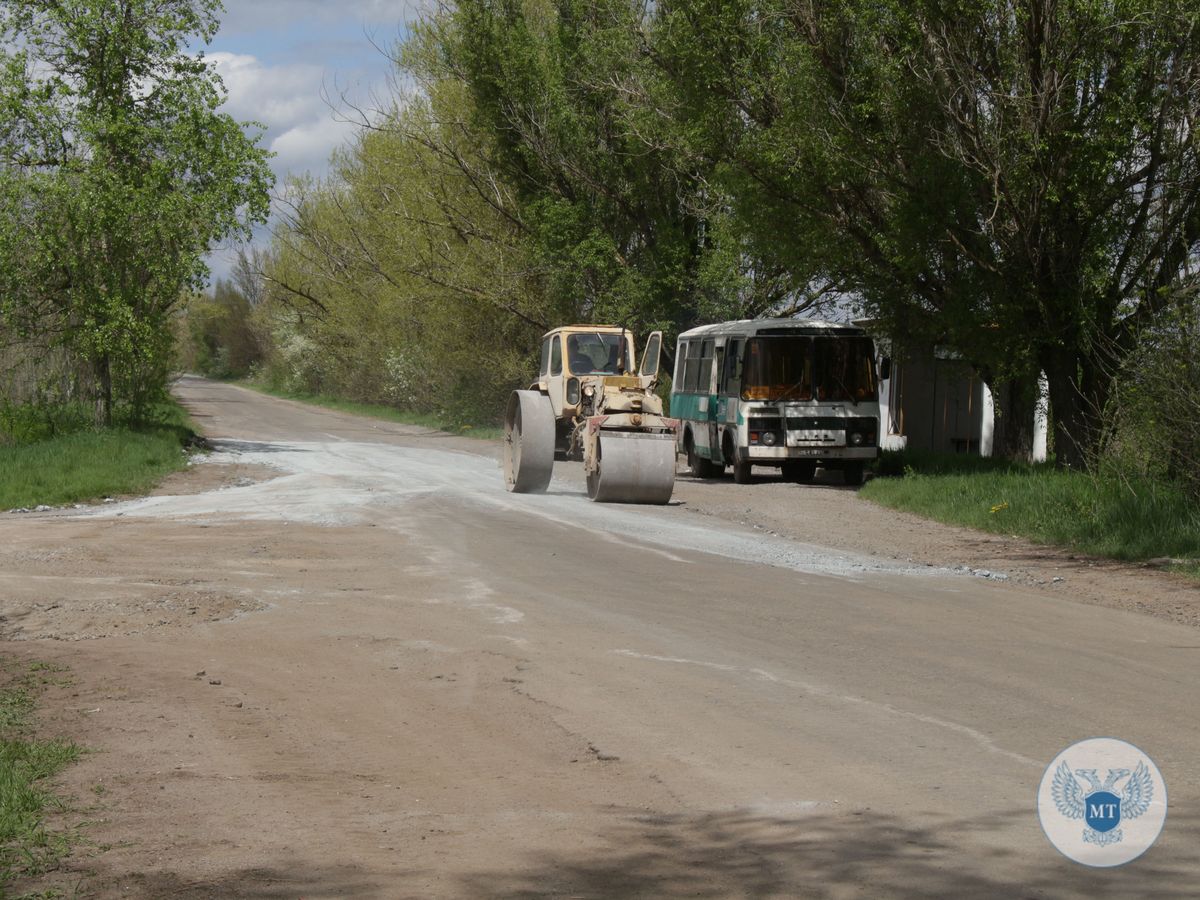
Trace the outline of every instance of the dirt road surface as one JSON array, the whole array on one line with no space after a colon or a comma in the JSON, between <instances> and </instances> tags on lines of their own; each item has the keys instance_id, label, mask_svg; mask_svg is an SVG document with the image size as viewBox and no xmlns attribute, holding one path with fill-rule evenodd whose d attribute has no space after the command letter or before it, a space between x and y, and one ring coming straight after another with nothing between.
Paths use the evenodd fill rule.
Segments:
<instances>
[{"instance_id":1,"label":"dirt road surface","mask_svg":"<svg viewBox=\"0 0 1200 900\"><path fill-rule=\"evenodd\" d=\"M73 679L46 695L47 725L94 750L61 778L87 841L49 883L78 896L163 898L526 897L1195 897L1200 880L1200 636L1196 590L1168 576L1101 564L891 514L833 486L679 482L672 506L652 509L588 503L578 465L562 465L547 496L506 495L492 445L316 409L189 377L177 390L219 450L153 497L49 514L0 514L0 627L6 655L68 664ZM1142 858L1117 870L1091 870L1066 860L1043 837L1033 799L1046 764L1068 744L1102 734L1140 745L1164 772L1171 800L1165 832Z\"/></svg>"}]
</instances>

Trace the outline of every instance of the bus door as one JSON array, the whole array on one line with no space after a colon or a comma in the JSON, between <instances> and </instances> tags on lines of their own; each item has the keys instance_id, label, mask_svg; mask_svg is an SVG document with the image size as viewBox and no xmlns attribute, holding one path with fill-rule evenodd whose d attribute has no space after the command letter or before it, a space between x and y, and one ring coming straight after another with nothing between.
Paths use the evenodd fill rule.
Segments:
<instances>
[{"instance_id":1,"label":"bus door","mask_svg":"<svg viewBox=\"0 0 1200 900\"><path fill-rule=\"evenodd\" d=\"M725 403L725 399L722 395L721 384L723 379L725 352L725 339L718 339L714 352L711 381L709 389L710 394L714 395L710 403L708 419L708 442L711 460L719 463L722 458L722 450L720 440L720 423L723 419Z\"/></svg>"},{"instance_id":2,"label":"bus door","mask_svg":"<svg viewBox=\"0 0 1200 900\"><path fill-rule=\"evenodd\" d=\"M712 425L714 448L724 457L724 447L722 437L727 429L733 429L735 434L733 445L736 452L737 442L736 436L738 403L740 395L741 367L741 354L743 342L740 338L728 339L725 346L719 349L720 354L717 369L718 374L716 412ZM733 459L724 459L725 464L731 464Z\"/></svg>"},{"instance_id":3,"label":"bus door","mask_svg":"<svg viewBox=\"0 0 1200 900\"><path fill-rule=\"evenodd\" d=\"M706 449L706 453L700 454L711 459L716 458L716 450L712 437L716 406L713 388L713 367L714 342L711 338L701 342L700 347L699 370L696 383L698 415L699 423L694 435L697 447Z\"/></svg>"}]
</instances>

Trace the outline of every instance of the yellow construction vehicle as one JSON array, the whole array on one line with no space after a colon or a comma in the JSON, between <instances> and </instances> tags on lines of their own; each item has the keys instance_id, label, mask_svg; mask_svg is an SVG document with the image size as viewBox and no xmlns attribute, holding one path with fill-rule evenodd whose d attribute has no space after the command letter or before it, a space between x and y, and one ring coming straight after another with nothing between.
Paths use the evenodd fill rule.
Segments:
<instances>
[{"instance_id":1,"label":"yellow construction vehicle","mask_svg":"<svg viewBox=\"0 0 1200 900\"><path fill-rule=\"evenodd\" d=\"M520 493L544 492L550 483L555 457L583 456L588 496L595 501L665 504L670 500L675 476L677 421L664 416L662 401L655 392L662 341L661 332L651 333L643 353L641 368L636 370L632 333L619 326L574 325L553 329L543 339L539 379L526 390L513 391L507 406L504 445L504 470L507 490Z\"/></svg>"}]
</instances>

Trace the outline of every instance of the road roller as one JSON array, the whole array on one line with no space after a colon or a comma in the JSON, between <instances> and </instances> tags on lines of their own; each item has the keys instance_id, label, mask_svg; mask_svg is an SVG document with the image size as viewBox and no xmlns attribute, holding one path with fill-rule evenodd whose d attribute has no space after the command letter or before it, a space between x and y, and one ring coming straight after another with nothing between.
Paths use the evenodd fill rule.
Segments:
<instances>
[{"instance_id":1,"label":"road roller","mask_svg":"<svg viewBox=\"0 0 1200 900\"><path fill-rule=\"evenodd\" d=\"M652 332L643 351L640 369L635 367L633 334L621 326L573 325L554 329L543 337L539 378L528 389L513 391L506 410L503 461L507 490L519 493L544 492L550 484L555 459L583 458L588 498L602 502L662 504L669 502L674 486L678 421L664 416L662 400L655 392L662 346L662 332Z\"/></svg>"}]
</instances>

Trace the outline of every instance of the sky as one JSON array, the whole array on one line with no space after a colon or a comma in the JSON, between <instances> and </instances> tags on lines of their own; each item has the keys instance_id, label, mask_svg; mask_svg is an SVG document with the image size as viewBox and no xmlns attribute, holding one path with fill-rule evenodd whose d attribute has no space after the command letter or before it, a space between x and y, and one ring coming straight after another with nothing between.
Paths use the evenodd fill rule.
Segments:
<instances>
[{"instance_id":1,"label":"sky","mask_svg":"<svg viewBox=\"0 0 1200 900\"><path fill-rule=\"evenodd\" d=\"M239 121L257 121L266 126L262 145L277 154L271 163L278 179L276 192L281 190L288 175L308 172L320 176L327 172L331 151L352 139L355 128L332 108L344 96L357 106L370 109L387 90L393 66L378 48L391 49L406 34L405 22L414 20L418 6L411 0L227 0L220 30L203 52L221 76L229 95L223 110ZM227 276L238 249L232 245L216 249L208 258L214 279ZM266 243L269 229L258 229L256 243Z\"/></svg>"}]
</instances>

